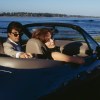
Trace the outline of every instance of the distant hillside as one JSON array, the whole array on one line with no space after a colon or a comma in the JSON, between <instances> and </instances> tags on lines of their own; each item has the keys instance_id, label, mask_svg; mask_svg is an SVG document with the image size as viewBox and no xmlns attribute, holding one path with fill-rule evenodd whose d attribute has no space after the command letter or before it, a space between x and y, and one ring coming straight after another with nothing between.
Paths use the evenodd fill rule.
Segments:
<instances>
[{"instance_id":1,"label":"distant hillside","mask_svg":"<svg viewBox=\"0 0 100 100\"><path fill-rule=\"evenodd\" d=\"M21 12L2 12L1 14L0 12L0 16L19 16L17 17L21 16L24 17L25 16L38 17L66 17L68 15L63 14L59 14L45 13L35 13Z\"/></svg>"},{"instance_id":2,"label":"distant hillside","mask_svg":"<svg viewBox=\"0 0 100 100\"><path fill-rule=\"evenodd\" d=\"M20 17L18 16L23 17L27 16L34 17L94 17L92 16L88 16L74 15L69 15L63 14L59 14L55 13L57 14L51 13L36 13L22 12L2 12L1 11L0 16L15 16Z\"/></svg>"}]
</instances>

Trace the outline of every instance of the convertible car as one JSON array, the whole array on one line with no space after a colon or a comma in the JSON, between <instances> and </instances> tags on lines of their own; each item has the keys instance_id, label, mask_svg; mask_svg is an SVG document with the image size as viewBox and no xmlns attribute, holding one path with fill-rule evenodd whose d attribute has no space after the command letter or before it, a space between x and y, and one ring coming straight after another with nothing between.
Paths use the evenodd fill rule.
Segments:
<instances>
[{"instance_id":1,"label":"convertible car","mask_svg":"<svg viewBox=\"0 0 100 100\"><path fill-rule=\"evenodd\" d=\"M22 37L22 42L23 50L25 51L26 42L27 42L29 38L31 38L32 33L35 29L44 27L47 28L51 29L53 33L53 37L57 46L60 46L60 49L61 53L72 56L78 56L82 57L85 61L84 65L80 65L75 63L71 63L71 62L67 63L65 62L39 58L23 59L13 58L1 53L0 56L0 100L47 100L56 99L63 100L67 99L73 100L71 99L78 100L96 99L99 98L100 100L100 46L85 30L80 27L76 25L66 23L46 22L44 23L35 23L27 24L23 25L24 29ZM7 35L3 35L1 38L1 42L5 42L5 36ZM3 34L6 34L6 29L1 29L3 30Z\"/></svg>"}]
</instances>

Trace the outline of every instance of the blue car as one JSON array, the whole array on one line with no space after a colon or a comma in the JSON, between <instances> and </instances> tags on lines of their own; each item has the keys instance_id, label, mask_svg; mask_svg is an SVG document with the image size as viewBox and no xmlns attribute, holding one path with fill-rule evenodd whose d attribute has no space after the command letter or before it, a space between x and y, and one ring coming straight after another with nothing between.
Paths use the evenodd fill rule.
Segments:
<instances>
[{"instance_id":1,"label":"blue car","mask_svg":"<svg viewBox=\"0 0 100 100\"><path fill-rule=\"evenodd\" d=\"M23 49L25 52L26 44L27 40L32 37L32 33L35 29L40 28L48 28L52 30L53 32L53 37L55 41L56 45L60 47L61 52L71 56L79 56L84 58L85 60L85 64L81 65L73 63L67 63L65 62L39 58L33 59L35 58L29 59L20 59L9 57L8 56L4 54L0 54L0 100L44 100L59 99L63 100L68 99L72 100L72 99L76 100L80 100L93 99L100 98L100 50L100 46L85 30L80 27L79 26L67 23L46 22L44 23L32 23L23 25L24 27L24 31L22 37L22 41ZM3 43L6 39L2 37L2 41Z\"/></svg>"}]
</instances>

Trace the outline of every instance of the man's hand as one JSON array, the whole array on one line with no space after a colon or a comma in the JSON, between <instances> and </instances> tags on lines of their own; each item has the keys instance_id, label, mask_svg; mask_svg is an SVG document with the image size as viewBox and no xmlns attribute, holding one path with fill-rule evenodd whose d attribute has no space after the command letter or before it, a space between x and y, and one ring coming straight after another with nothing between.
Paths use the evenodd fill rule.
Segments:
<instances>
[{"instance_id":1,"label":"man's hand","mask_svg":"<svg viewBox=\"0 0 100 100\"><path fill-rule=\"evenodd\" d=\"M32 54L30 53L21 53L19 57L22 58L32 58Z\"/></svg>"}]
</instances>

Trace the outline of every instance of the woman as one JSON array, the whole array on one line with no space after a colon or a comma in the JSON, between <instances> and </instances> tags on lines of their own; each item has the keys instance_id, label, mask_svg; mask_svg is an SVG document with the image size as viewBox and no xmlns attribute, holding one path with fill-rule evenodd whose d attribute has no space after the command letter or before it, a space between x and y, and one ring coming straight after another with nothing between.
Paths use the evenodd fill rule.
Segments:
<instances>
[{"instance_id":1,"label":"woman","mask_svg":"<svg viewBox=\"0 0 100 100\"><path fill-rule=\"evenodd\" d=\"M55 44L53 40L52 39L52 31L46 28L39 28L41 29L37 29L33 32L32 37L27 43L26 48L26 52L28 52L38 54L42 54L47 58L56 60L61 61L67 62L71 62L79 64L83 64L85 62L83 58L79 57L70 56L60 53L60 51L59 47L55 46ZM37 49L37 50L34 49L38 48ZM51 48L53 49L50 49Z\"/></svg>"}]
</instances>

